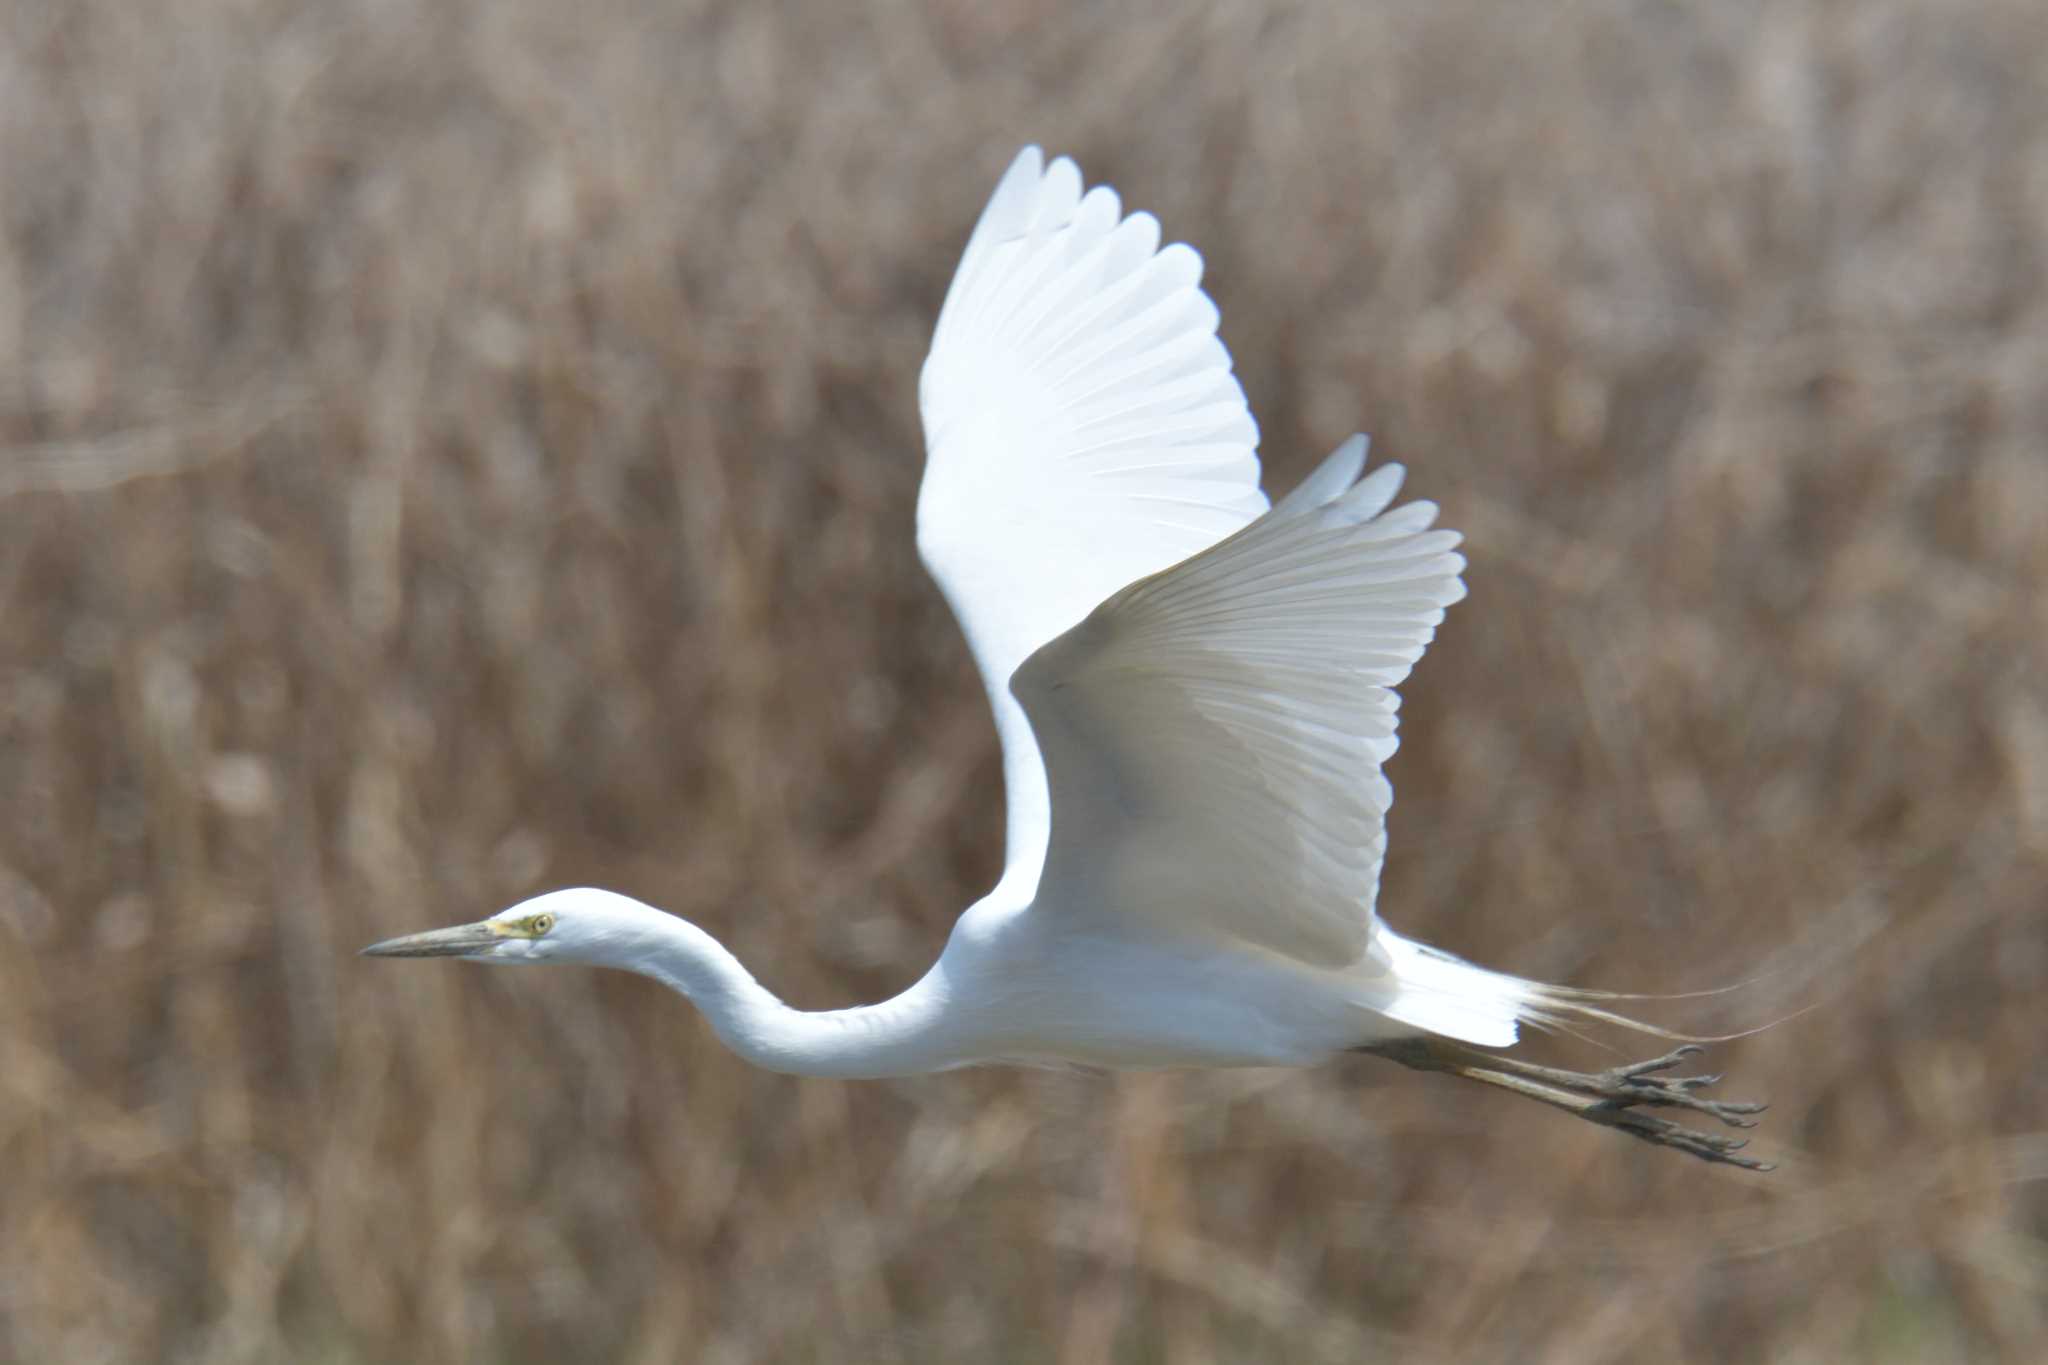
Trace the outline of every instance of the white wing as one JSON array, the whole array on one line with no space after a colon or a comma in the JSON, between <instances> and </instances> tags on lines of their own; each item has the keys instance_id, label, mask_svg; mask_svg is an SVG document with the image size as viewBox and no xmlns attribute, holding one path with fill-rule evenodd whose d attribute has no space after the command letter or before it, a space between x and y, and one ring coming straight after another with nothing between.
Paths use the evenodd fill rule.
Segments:
<instances>
[{"instance_id":1,"label":"white wing","mask_svg":"<svg viewBox=\"0 0 2048 1365\"><path fill-rule=\"evenodd\" d=\"M920 385L928 455L918 506L918 549L962 626L991 699L1003 747L1008 815L1007 883L1036 884L1050 822L1045 774L1028 723L1009 690L1010 676L1032 651L1073 625L1117 589L1216 543L1267 508L1258 486L1257 432L1216 331L1218 312L1200 288L1201 258L1184 244L1159 249L1159 224L1147 213L1123 217L1117 195L1105 186L1085 193L1075 163L1063 158L1044 168L1039 148L1027 147L1006 172L974 230L944 305Z\"/></svg>"},{"instance_id":2,"label":"white wing","mask_svg":"<svg viewBox=\"0 0 2048 1365\"><path fill-rule=\"evenodd\" d=\"M1052 836L1034 912L1159 916L1162 930L1216 933L1323 966L1355 962L1370 944L1391 790L1379 767L1396 750L1397 686L1429 643L1447 605L1464 596L1456 532L1429 529L1438 509L1424 501L1386 511L1402 480L1400 465L1384 465L1362 480L1365 438L1353 437L1273 511L1206 552L1117 593L1077 627L1034 653L1012 682L1044 750L1052 800Z\"/></svg>"}]
</instances>

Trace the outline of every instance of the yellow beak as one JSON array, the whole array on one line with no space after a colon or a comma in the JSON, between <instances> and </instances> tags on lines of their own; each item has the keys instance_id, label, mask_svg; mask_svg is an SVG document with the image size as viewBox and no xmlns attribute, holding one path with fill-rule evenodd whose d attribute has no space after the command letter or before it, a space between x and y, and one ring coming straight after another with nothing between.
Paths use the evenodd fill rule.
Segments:
<instances>
[{"instance_id":1,"label":"yellow beak","mask_svg":"<svg viewBox=\"0 0 2048 1365\"><path fill-rule=\"evenodd\" d=\"M417 957L473 956L490 951L504 941L506 936L490 920L433 930L387 939L359 950L365 956Z\"/></svg>"}]
</instances>

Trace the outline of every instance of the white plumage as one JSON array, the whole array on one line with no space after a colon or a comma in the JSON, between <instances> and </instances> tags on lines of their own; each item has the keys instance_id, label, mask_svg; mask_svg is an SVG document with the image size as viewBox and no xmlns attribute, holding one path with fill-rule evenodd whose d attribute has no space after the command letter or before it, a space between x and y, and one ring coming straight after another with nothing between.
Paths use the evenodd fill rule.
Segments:
<instances>
[{"instance_id":1,"label":"white plumage","mask_svg":"<svg viewBox=\"0 0 2048 1365\"><path fill-rule=\"evenodd\" d=\"M1037 148L1027 148L1004 175L972 235L940 316L919 387L929 455L918 504L918 549L962 625L988 690L1004 751L1008 826L1006 886L1030 891L1043 857L1050 820L1040 756L1009 680L1032 652L1075 624L1118 589L1203 550L1267 510L1258 485L1257 430L1217 333L1218 311L1200 288L1201 258L1184 245L1159 248L1159 224L1147 213L1123 217L1116 192L1100 186L1084 195L1075 163L1062 159L1045 169Z\"/></svg>"},{"instance_id":2,"label":"white plumage","mask_svg":"<svg viewBox=\"0 0 2048 1365\"><path fill-rule=\"evenodd\" d=\"M962 916L936 965L896 999L855 1009L809 1013L784 1006L701 929L628 898L587 888L548 893L483 922L374 944L370 954L593 962L651 974L691 998L735 1050L774 1069L853 1078L1001 1061L1137 1066L1310 1064L1351 1049L1489 1082L1695 1156L1753 1166L1735 1141L1684 1129L1642 1109L1686 1107L1743 1127L1756 1107L1700 1099L1701 1077L1660 1078L1686 1051L1597 1075L1553 1070L1469 1049L1514 1043L1519 1023L1571 1017L1617 1020L1584 994L1487 971L1392 933L1376 915L1401 685L1463 589L1457 534L1435 528L1433 503L1394 504L1401 466L1365 471L1366 439L1352 436L1277 507L1259 492L1258 437L1190 247L1160 246L1157 222L1028 147L1006 172L973 232L940 316L920 387L929 456L918 502L918 549L959 620L984 679L1002 744L1008 818L1006 870L995 888Z\"/></svg>"}]
</instances>

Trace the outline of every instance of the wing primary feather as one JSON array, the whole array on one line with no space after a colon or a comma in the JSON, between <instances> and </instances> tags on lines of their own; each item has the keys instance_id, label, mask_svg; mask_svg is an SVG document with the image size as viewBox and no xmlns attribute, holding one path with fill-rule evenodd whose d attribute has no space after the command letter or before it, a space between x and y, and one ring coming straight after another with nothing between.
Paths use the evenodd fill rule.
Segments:
<instances>
[{"instance_id":1,"label":"wing primary feather","mask_svg":"<svg viewBox=\"0 0 2048 1365\"><path fill-rule=\"evenodd\" d=\"M1273 507L1274 516L1279 519L1295 517L1330 502L1356 481L1365 464L1369 447L1369 437L1361 432L1345 439L1295 490ZM1387 469L1395 470L1394 480L1397 488L1400 477L1398 465L1388 465Z\"/></svg>"},{"instance_id":2,"label":"wing primary feather","mask_svg":"<svg viewBox=\"0 0 2048 1365\"><path fill-rule=\"evenodd\" d=\"M1239 531L1268 507L1258 486L1257 431L1217 333L1218 311L1201 288L1202 258L1183 244L1162 245L1159 224L1106 187L1087 188L1074 161L1022 148L999 180L972 231L940 315L919 385L928 456L918 504L918 549L962 626L989 695L1002 745L1008 821L1004 892L1021 904L1036 886L1050 831L1049 793L1038 742L1009 685L1020 664L1120 589L1193 556Z\"/></svg>"}]
</instances>

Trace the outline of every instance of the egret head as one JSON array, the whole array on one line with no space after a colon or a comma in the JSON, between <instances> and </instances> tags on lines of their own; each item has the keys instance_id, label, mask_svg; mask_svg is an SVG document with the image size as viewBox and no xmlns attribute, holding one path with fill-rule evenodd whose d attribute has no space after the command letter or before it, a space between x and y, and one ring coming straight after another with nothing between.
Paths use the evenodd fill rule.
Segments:
<instances>
[{"instance_id":1,"label":"egret head","mask_svg":"<svg viewBox=\"0 0 2048 1365\"><path fill-rule=\"evenodd\" d=\"M479 922L411 934L375 943L361 950L363 955L397 957L460 957L496 963L609 962L621 938L632 934L644 916L662 914L629 898L587 887L550 892L524 901Z\"/></svg>"}]
</instances>

